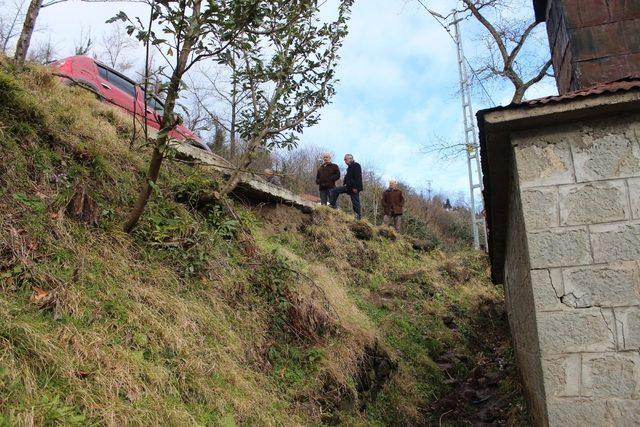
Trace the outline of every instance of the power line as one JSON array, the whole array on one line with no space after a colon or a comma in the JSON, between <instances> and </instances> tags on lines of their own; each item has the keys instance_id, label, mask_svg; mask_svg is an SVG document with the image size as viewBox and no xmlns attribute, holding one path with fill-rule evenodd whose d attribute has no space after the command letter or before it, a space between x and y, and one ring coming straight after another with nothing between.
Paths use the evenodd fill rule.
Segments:
<instances>
[{"instance_id":1,"label":"power line","mask_svg":"<svg viewBox=\"0 0 640 427\"><path fill-rule=\"evenodd\" d=\"M448 17L443 16L427 7L423 0L417 0L418 2L433 18L447 33L452 40L457 44L456 38L452 35L448 25L445 25L441 20L446 20ZM494 101L475 70L466 56L463 57L471 73L477 81L481 87L486 97L494 107L497 105Z\"/></svg>"}]
</instances>

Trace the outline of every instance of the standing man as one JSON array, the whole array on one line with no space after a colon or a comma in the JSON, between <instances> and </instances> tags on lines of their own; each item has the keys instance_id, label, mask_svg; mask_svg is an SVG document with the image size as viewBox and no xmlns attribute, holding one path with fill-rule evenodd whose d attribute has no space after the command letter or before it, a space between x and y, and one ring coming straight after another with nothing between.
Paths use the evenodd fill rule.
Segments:
<instances>
[{"instance_id":1,"label":"standing man","mask_svg":"<svg viewBox=\"0 0 640 427\"><path fill-rule=\"evenodd\" d=\"M316 183L319 187L319 194L322 205L326 205L330 200L330 193L335 187L335 183L340 177L340 171L338 166L331 162L331 153L325 152L322 156L323 163L318 169L316 179Z\"/></svg>"},{"instance_id":2,"label":"standing man","mask_svg":"<svg viewBox=\"0 0 640 427\"><path fill-rule=\"evenodd\" d=\"M404 199L402 191L398 187L397 180L390 180L388 189L383 192L382 203L382 207L384 212L384 216L383 220L385 225L389 226L392 221L395 229L399 234L401 231L401 217L403 213Z\"/></svg>"},{"instance_id":3,"label":"standing man","mask_svg":"<svg viewBox=\"0 0 640 427\"><path fill-rule=\"evenodd\" d=\"M331 205L334 209L338 206L336 204L339 195L345 193L350 196L353 210L357 219L361 220L361 209L359 193L363 190L363 186L361 166L356 162L351 154L346 154L344 158L347 169L343 182L343 186L333 189L331 193Z\"/></svg>"}]
</instances>

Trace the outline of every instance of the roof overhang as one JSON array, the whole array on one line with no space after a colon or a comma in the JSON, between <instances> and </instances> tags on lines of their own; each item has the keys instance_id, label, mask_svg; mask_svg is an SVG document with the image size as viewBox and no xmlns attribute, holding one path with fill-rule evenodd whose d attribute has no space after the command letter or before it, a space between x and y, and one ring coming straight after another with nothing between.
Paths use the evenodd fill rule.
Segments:
<instances>
[{"instance_id":1,"label":"roof overhang","mask_svg":"<svg viewBox=\"0 0 640 427\"><path fill-rule=\"evenodd\" d=\"M624 92L606 93L567 99L561 101L541 104L519 104L478 111L477 116L480 135L480 148L484 187L484 195L492 276L494 283L504 283L504 267L507 233L508 208L511 171L511 135L515 132L542 129L558 125L629 112L640 112L640 88L634 88Z\"/></svg>"}]
</instances>

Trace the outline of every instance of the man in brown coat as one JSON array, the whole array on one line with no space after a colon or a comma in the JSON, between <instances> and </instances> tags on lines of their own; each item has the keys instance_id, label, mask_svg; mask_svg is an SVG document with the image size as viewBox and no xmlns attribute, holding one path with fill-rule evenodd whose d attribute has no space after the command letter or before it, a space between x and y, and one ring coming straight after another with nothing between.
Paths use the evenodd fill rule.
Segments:
<instances>
[{"instance_id":1,"label":"man in brown coat","mask_svg":"<svg viewBox=\"0 0 640 427\"><path fill-rule=\"evenodd\" d=\"M383 192L382 202L382 206L384 214L384 224L389 226L392 221L394 227L397 232L401 232L401 217L403 213L404 199L402 191L398 187L397 181L391 180L389 184L389 188Z\"/></svg>"},{"instance_id":2,"label":"man in brown coat","mask_svg":"<svg viewBox=\"0 0 640 427\"><path fill-rule=\"evenodd\" d=\"M316 183L319 187L319 193L322 205L325 205L329 202L331 189L335 188L335 182L340 179L340 171L338 166L331 162L331 154L327 153L323 153L322 157L323 161L322 165L318 169L316 179Z\"/></svg>"}]
</instances>

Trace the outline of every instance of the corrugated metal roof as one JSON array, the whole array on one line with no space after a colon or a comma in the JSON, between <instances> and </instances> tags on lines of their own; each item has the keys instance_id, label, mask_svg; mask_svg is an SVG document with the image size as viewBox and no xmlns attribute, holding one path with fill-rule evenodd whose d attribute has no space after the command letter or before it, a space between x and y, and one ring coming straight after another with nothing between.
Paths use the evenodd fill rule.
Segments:
<instances>
[{"instance_id":1,"label":"corrugated metal roof","mask_svg":"<svg viewBox=\"0 0 640 427\"><path fill-rule=\"evenodd\" d=\"M515 107L520 106L535 106L541 104L555 103L593 95L599 95L607 93L615 93L619 91L626 91L638 88L640 88L640 78L636 77L628 77L620 80L608 83L603 83L584 89L556 96L552 96L525 101L520 104L511 104Z\"/></svg>"}]
</instances>

